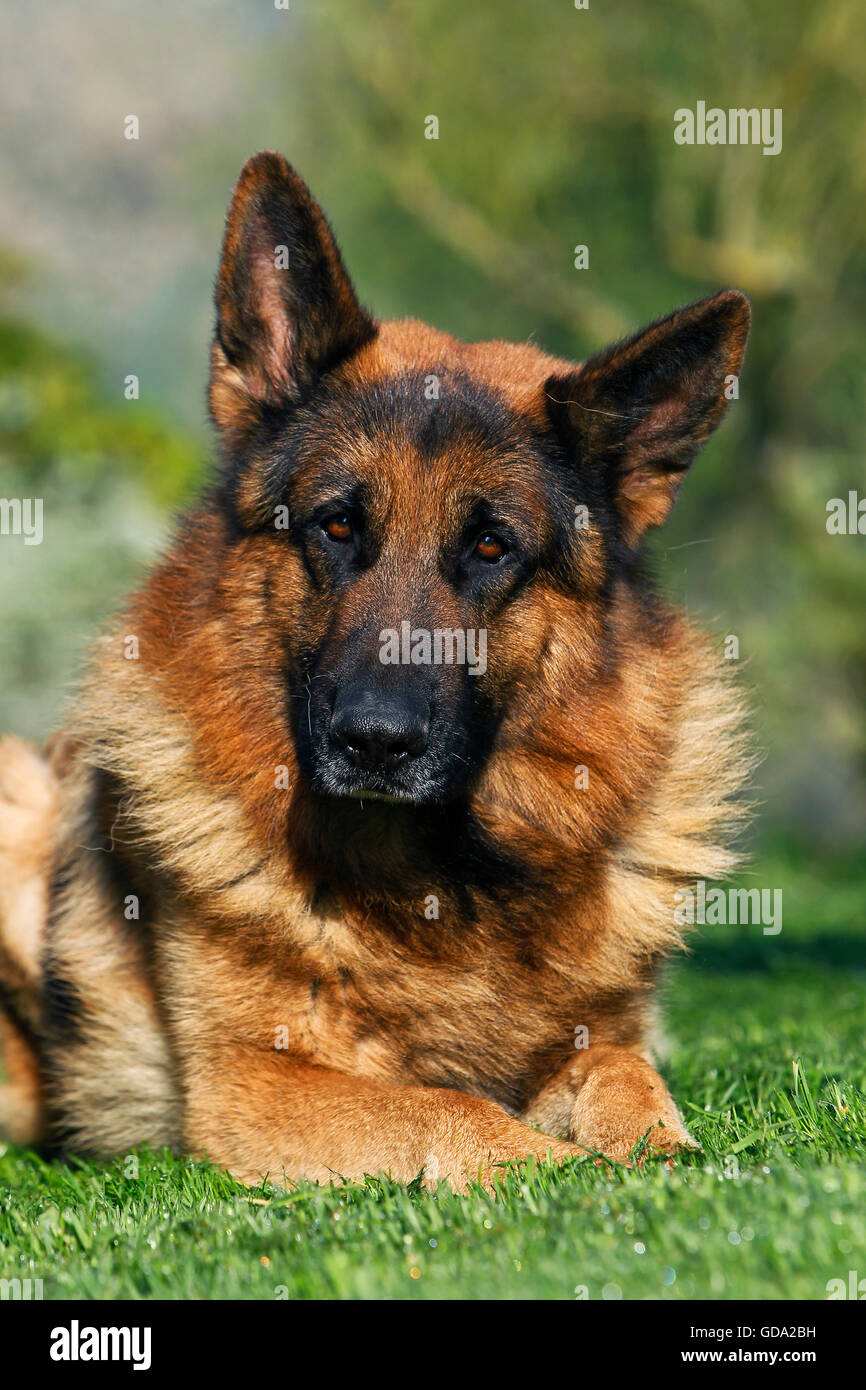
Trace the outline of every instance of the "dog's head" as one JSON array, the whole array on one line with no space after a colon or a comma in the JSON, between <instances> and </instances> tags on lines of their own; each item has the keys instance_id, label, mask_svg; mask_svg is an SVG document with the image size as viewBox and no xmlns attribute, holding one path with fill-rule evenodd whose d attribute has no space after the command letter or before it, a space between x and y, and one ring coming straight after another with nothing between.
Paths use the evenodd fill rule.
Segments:
<instances>
[{"instance_id":1,"label":"dog's head","mask_svg":"<svg viewBox=\"0 0 866 1390\"><path fill-rule=\"evenodd\" d=\"M358 303L327 222L302 181L278 154L259 154L243 170L230 209L216 294L218 321L212 356L210 405L224 445L226 502L236 542L254 548L299 766L314 789L331 796L442 803L459 795L487 760L506 712L542 676L550 644L581 633L585 660L598 660L605 606L618 577L631 574L642 533L665 520L689 463L727 408L749 328L747 300L729 291L681 310L579 367L529 348L497 343L466 345L413 321L377 324ZM573 676L580 683L582 656L576 655Z\"/></svg>"}]
</instances>

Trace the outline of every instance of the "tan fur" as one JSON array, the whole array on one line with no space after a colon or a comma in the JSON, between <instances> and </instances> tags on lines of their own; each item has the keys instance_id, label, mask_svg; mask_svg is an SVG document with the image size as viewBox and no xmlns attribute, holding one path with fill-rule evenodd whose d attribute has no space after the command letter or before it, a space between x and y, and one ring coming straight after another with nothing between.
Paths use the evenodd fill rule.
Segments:
<instances>
[{"instance_id":1,"label":"tan fur","mask_svg":"<svg viewBox=\"0 0 866 1390\"><path fill-rule=\"evenodd\" d=\"M0 842L0 917L3 923L2 945L23 981L35 981L39 976L41 940L47 905L47 875L56 814L55 787L49 766L37 751L14 737L0 740L0 807L2 811Z\"/></svg>"},{"instance_id":2,"label":"tan fur","mask_svg":"<svg viewBox=\"0 0 866 1390\"><path fill-rule=\"evenodd\" d=\"M0 1089L0 1130L17 1142L33 1142L38 1138L42 1123L41 1087L34 1038L39 1021L40 961L47 905L51 851L56 832L56 786L47 763L30 747L14 737L0 740L0 949L0 1001L5 1000L6 1008L0 1008L0 1049L5 1077Z\"/></svg>"}]
</instances>

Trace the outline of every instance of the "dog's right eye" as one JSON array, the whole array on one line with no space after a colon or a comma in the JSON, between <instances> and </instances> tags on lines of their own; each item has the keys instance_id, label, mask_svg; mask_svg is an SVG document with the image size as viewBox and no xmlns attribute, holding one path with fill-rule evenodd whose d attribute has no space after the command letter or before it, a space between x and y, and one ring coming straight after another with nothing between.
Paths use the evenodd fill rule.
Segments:
<instances>
[{"instance_id":1,"label":"dog's right eye","mask_svg":"<svg viewBox=\"0 0 866 1390\"><path fill-rule=\"evenodd\" d=\"M353 528L350 516L346 513L337 513L324 519L321 524L324 532L330 539L339 543L347 543L353 539Z\"/></svg>"},{"instance_id":2,"label":"dog's right eye","mask_svg":"<svg viewBox=\"0 0 866 1390\"><path fill-rule=\"evenodd\" d=\"M503 540L496 534L492 532L484 532L477 540L472 554L489 564L497 563L506 554L506 546Z\"/></svg>"}]
</instances>

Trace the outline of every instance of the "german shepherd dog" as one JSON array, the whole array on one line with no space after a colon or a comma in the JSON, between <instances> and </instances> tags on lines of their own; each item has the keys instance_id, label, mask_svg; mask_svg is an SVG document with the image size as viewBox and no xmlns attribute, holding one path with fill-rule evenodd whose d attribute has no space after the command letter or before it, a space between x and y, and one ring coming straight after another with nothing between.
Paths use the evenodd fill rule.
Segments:
<instances>
[{"instance_id":1,"label":"german shepherd dog","mask_svg":"<svg viewBox=\"0 0 866 1390\"><path fill-rule=\"evenodd\" d=\"M371 1174L494 1184L498 1165L530 1156L631 1156L693 1146L680 1114L652 1062L653 1000L663 959L680 944L674 893L690 881L726 873L745 769L740 708L717 647L656 595L640 558L643 534L666 519L690 463L723 414L744 354L750 307L740 292L725 291L674 313L580 366L504 341L466 345L417 321L377 322L359 305L324 213L281 155L260 152L244 166L230 206L217 284L209 400L222 451L218 478L101 643L68 724L40 756L11 739L2 746L2 978L9 1132L76 1151L118 1154L144 1143L207 1157L245 1181L352 1180Z\"/></svg>"}]
</instances>

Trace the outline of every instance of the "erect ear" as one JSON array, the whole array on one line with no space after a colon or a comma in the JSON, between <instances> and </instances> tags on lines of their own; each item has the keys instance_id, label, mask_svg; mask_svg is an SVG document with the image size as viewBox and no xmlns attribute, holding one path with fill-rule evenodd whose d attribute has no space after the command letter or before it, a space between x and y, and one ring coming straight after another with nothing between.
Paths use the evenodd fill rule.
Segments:
<instances>
[{"instance_id":1,"label":"erect ear","mask_svg":"<svg viewBox=\"0 0 866 1390\"><path fill-rule=\"evenodd\" d=\"M571 373L550 377L546 384L551 413L585 466L603 468L628 541L634 543L648 527L661 524L670 512L679 484L695 455L719 421L736 389L733 379L739 376L751 317L748 301L742 294L731 289L677 311L586 362Z\"/></svg>"},{"instance_id":2,"label":"erect ear","mask_svg":"<svg viewBox=\"0 0 866 1390\"><path fill-rule=\"evenodd\" d=\"M229 209L215 296L217 323L212 353L209 401L216 424L234 438L254 421L259 406L281 406L298 400L318 374L336 364L375 335L375 325L358 302L327 220L302 180L280 154L264 151L253 156L242 169Z\"/></svg>"}]
</instances>

